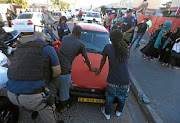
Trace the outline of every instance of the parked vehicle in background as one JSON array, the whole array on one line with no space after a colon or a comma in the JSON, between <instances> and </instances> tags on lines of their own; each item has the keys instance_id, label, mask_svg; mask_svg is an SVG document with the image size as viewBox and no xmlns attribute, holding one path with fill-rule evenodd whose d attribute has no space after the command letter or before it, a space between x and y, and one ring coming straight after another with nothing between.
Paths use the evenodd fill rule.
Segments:
<instances>
[{"instance_id":1,"label":"parked vehicle in background","mask_svg":"<svg viewBox=\"0 0 180 123\"><path fill-rule=\"evenodd\" d=\"M67 17L67 19L71 19L72 18L71 14L67 11L64 11Z\"/></svg>"},{"instance_id":2,"label":"parked vehicle in background","mask_svg":"<svg viewBox=\"0 0 180 123\"><path fill-rule=\"evenodd\" d=\"M74 15L78 16L79 12L79 9L75 8L77 9L71 9L71 15L73 16Z\"/></svg>"},{"instance_id":3,"label":"parked vehicle in background","mask_svg":"<svg viewBox=\"0 0 180 123\"><path fill-rule=\"evenodd\" d=\"M61 16L65 16L68 20L70 16L71 18L70 14L68 18L68 15L63 11L58 11L56 12L52 12L52 16L54 19L56 24L57 23L58 23Z\"/></svg>"},{"instance_id":4,"label":"parked vehicle in background","mask_svg":"<svg viewBox=\"0 0 180 123\"><path fill-rule=\"evenodd\" d=\"M101 17L99 12L87 12L86 17L84 17L84 22L87 23L92 23L93 19L95 19L95 21L99 24L101 24Z\"/></svg>"},{"instance_id":5,"label":"parked vehicle in background","mask_svg":"<svg viewBox=\"0 0 180 123\"><path fill-rule=\"evenodd\" d=\"M87 11L84 11L82 15L82 21L83 21L87 14Z\"/></svg>"},{"instance_id":6,"label":"parked vehicle in background","mask_svg":"<svg viewBox=\"0 0 180 123\"><path fill-rule=\"evenodd\" d=\"M41 25L42 17L42 13L38 12L26 12L28 13L23 13L19 15L18 15L16 19L12 20L11 25L12 23L12 27L15 31L16 30L20 32L33 32L34 30L34 25Z\"/></svg>"}]
</instances>

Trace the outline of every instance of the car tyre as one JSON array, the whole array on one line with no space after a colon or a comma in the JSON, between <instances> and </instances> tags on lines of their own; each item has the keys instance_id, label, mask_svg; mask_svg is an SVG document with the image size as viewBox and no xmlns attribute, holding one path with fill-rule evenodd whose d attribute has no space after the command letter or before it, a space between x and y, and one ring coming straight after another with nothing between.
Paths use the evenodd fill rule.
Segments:
<instances>
[{"instance_id":1,"label":"car tyre","mask_svg":"<svg viewBox=\"0 0 180 123\"><path fill-rule=\"evenodd\" d=\"M19 115L19 107L10 102L11 101L7 98L9 97L4 96L0 96L0 123L18 123Z\"/></svg>"}]
</instances>

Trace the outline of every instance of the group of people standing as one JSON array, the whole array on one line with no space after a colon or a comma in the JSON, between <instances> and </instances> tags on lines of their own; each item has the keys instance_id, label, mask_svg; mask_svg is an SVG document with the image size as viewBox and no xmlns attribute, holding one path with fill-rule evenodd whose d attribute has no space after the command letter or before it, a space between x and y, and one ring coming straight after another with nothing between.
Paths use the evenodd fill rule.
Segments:
<instances>
[{"instance_id":1,"label":"group of people standing","mask_svg":"<svg viewBox=\"0 0 180 123\"><path fill-rule=\"evenodd\" d=\"M143 48L141 50L142 54L143 52L143 57L144 59L149 58L149 60L152 60L153 58L157 58L161 63L164 66L180 66L180 56L179 52L180 48L179 41L180 43L180 27L176 27L172 32L170 31L172 24L172 22L170 21L166 21L166 22L160 25L159 25L158 29L153 32L150 37L149 43Z\"/></svg>"}]
</instances>

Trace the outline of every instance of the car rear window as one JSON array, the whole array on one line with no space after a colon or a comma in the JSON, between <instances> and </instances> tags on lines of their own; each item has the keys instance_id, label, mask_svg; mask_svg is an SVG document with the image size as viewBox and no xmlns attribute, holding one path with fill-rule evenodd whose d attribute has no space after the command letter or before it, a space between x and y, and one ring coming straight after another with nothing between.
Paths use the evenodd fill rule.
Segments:
<instances>
[{"instance_id":1,"label":"car rear window","mask_svg":"<svg viewBox=\"0 0 180 123\"><path fill-rule=\"evenodd\" d=\"M109 37L109 33L104 32L100 32L94 31L84 30L82 33L82 35L80 39L85 45L86 49L88 52L92 52L97 53L102 52L103 49L105 45L110 43Z\"/></svg>"},{"instance_id":2,"label":"car rear window","mask_svg":"<svg viewBox=\"0 0 180 123\"><path fill-rule=\"evenodd\" d=\"M20 14L18 17L18 19L32 19L33 15L34 14Z\"/></svg>"},{"instance_id":3,"label":"car rear window","mask_svg":"<svg viewBox=\"0 0 180 123\"><path fill-rule=\"evenodd\" d=\"M89 12L87 13L87 17L91 17L100 18L100 14L99 13L95 13Z\"/></svg>"}]
</instances>

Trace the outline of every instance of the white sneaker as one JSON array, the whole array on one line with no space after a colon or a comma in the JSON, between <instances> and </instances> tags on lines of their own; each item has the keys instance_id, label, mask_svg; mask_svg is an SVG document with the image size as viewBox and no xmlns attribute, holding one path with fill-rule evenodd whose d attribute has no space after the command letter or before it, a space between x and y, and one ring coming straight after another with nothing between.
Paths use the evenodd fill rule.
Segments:
<instances>
[{"instance_id":1,"label":"white sneaker","mask_svg":"<svg viewBox=\"0 0 180 123\"><path fill-rule=\"evenodd\" d=\"M12 47L8 47L7 52L7 54L11 54L12 50Z\"/></svg>"},{"instance_id":2,"label":"white sneaker","mask_svg":"<svg viewBox=\"0 0 180 123\"><path fill-rule=\"evenodd\" d=\"M121 113L122 112L116 111L116 116L119 117L120 117Z\"/></svg>"},{"instance_id":3,"label":"white sneaker","mask_svg":"<svg viewBox=\"0 0 180 123\"><path fill-rule=\"evenodd\" d=\"M111 119L110 118L110 115L107 115L105 112L105 107L101 107L101 111L107 120Z\"/></svg>"}]
</instances>

